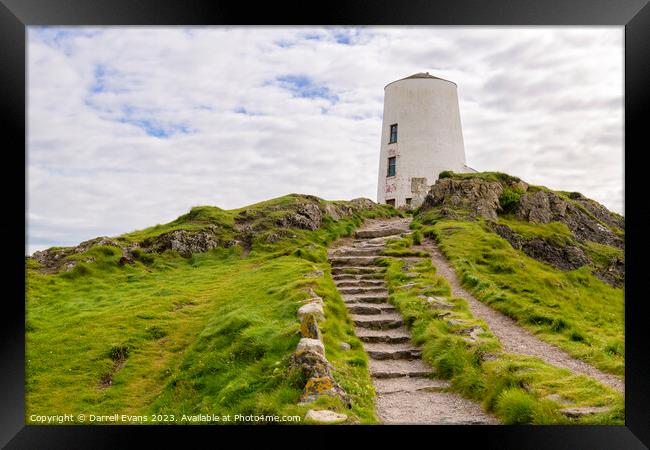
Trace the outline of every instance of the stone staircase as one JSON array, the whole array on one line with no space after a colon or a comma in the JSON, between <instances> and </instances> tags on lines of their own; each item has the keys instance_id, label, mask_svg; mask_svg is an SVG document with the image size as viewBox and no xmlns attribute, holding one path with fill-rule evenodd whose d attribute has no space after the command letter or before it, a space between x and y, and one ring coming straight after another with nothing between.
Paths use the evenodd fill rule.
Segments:
<instances>
[{"instance_id":1,"label":"stone staircase","mask_svg":"<svg viewBox=\"0 0 650 450\"><path fill-rule=\"evenodd\" d=\"M444 414L440 414L440 398L427 398L435 393L439 395L456 395L442 392L449 387L448 381L431 379L431 368L421 360L421 350L411 344L410 334L404 324L402 317L388 301L388 293L384 279L385 268L376 263L387 240L409 232L409 219L366 220L363 228L356 232L354 239L345 241L330 250L329 257L333 278L355 324L357 337L362 341L369 358L369 368L376 394L376 413L383 423L467 423L463 420L454 421ZM430 409L422 411L427 405Z\"/></svg>"}]
</instances>

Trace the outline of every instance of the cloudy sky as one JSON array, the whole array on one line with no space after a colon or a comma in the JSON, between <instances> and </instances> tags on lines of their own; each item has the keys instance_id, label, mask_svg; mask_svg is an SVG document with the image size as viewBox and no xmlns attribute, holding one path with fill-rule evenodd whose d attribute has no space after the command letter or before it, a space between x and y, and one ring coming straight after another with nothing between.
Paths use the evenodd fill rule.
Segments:
<instances>
[{"instance_id":1,"label":"cloudy sky","mask_svg":"<svg viewBox=\"0 0 650 450\"><path fill-rule=\"evenodd\" d=\"M28 252L56 245L72 245L100 235L111 236L173 220L196 205L214 205L230 209L294 192L313 194L326 199L348 199L364 196L375 200L384 86L393 80L424 71L457 82L468 166L481 171L497 170L518 176L529 182L563 190L578 191L623 214L623 27L535 28L443 27L198 27L28 28Z\"/></svg>"}]
</instances>

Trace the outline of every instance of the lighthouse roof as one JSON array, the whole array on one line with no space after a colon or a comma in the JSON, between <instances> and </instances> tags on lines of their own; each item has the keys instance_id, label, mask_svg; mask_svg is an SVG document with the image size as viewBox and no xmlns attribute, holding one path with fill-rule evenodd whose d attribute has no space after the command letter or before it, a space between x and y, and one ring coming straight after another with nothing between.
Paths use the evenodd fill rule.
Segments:
<instances>
[{"instance_id":1,"label":"lighthouse roof","mask_svg":"<svg viewBox=\"0 0 650 450\"><path fill-rule=\"evenodd\" d=\"M387 86L395 82L410 79L432 79L444 81L455 84L456 86L456 83L452 82L452 81L440 78L432 75L427 72L419 72L407 77L403 78L399 80L396 80L386 85Z\"/></svg>"}]
</instances>

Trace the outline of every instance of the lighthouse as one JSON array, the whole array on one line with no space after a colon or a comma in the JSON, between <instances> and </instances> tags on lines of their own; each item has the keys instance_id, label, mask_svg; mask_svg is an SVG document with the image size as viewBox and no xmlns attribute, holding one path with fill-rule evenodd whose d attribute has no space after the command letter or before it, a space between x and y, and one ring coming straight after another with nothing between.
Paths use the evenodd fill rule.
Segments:
<instances>
[{"instance_id":1,"label":"lighthouse","mask_svg":"<svg viewBox=\"0 0 650 450\"><path fill-rule=\"evenodd\" d=\"M416 208L421 204L431 184L435 183L440 172L447 170L458 172L475 172L466 163L458 100L457 85L453 82L433 76L428 73L417 74L392 82L385 86L383 118L377 196L378 202L392 205L396 207Z\"/></svg>"}]
</instances>

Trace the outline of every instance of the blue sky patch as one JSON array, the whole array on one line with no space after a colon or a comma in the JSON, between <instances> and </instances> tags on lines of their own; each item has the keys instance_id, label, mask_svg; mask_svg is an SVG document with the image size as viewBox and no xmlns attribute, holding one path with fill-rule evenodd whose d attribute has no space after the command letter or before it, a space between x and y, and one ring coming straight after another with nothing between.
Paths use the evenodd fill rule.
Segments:
<instances>
[{"instance_id":1,"label":"blue sky patch","mask_svg":"<svg viewBox=\"0 0 650 450\"><path fill-rule=\"evenodd\" d=\"M313 40L320 41L322 38L323 37L319 34L318 34L309 33L302 36L305 40Z\"/></svg>"},{"instance_id":2,"label":"blue sky patch","mask_svg":"<svg viewBox=\"0 0 650 450\"><path fill-rule=\"evenodd\" d=\"M279 40L274 42L275 45L282 48L289 48L294 46L295 44L296 43L291 41L285 40Z\"/></svg>"},{"instance_id":3,"label":"blue sky patch","mask_svg":"<svg viewBox=\"0 0 650 450\"><path fill-rule=\"evenodd\" d=\"M334 36L337 43L347 45L351 45L351 40L349 35L345 33L335 33Z\"/></svg>"},{"instance_id":4,"label":"blue sky patch","mask_svg":"<svg viewBox=\"0 0 650 450\"><path fill-rule=\"evenodd\" d=\"M107 92L107 79L111 71L105 66L101 64L95 65L94 76L94 82L90 89L92 93L96 93Z\"/></svg>"},{"instance_id":5,"label":"blue sky patch","mask_svg":"<svg viewBox=\"0 0 650 450\"><path fill-rule=\"evenodd\" d=\"M315 84L313 80L307 76L303 75L283 75L276 78L282 88L286 89L292 92L295 96L305 98L322 98L334 102L338 101L338 96L332 93L327 86Z\"/></svg>"},{"instance_id":6,"label":"blue sky patch","mask_svg":"<svg viewBox=\"0 0 650 450\"><path fill-rule=\"evenodd\" d=\"M249 116L260 116L265 115L265 114L257 112L251 111L242 106L237 106L233 111L238 114L241 114Z\"/></svg>"},{"instance_id":7,"label":"blue sky patch","mask_svg":"<svg viewBox=\"0 0 650 450\"><path fill-rule=\"evenodd\" d=\"M145 131L150 136L161 138L167 138L176 134L188 134L190 131L188 127L182 124L162 124L153 120L145 119L136 119L125 117L118 119L119 122L133 125L138 127Z\"/></svg>"}]
</instances>

